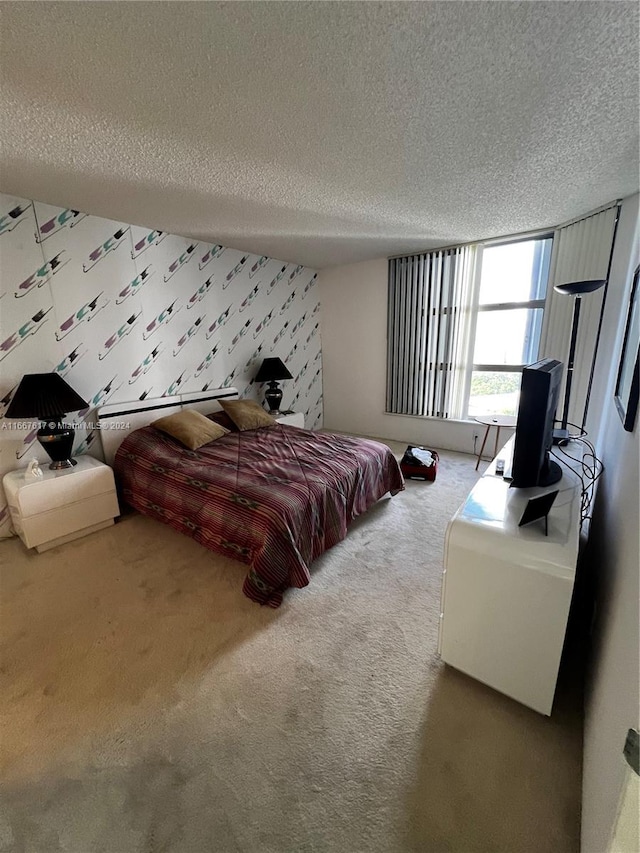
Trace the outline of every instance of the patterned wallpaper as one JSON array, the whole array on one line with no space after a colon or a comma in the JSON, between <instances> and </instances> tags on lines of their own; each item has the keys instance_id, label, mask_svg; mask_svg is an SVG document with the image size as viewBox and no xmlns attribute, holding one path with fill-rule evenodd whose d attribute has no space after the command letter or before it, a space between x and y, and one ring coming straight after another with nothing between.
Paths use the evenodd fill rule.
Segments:
<instances>
[{"instance_id":1,"label":"patterned wallpaper","mask_svg":"<svg viewBox=\"0 0 640 853\"><path fill-rule=\"evenodd\" d=\"M76 431L75 453L101 454L99 434L90 428L94 409L99 405L227 386L237 386L241 396L264 401L263 388L252 381L263 357L279 356L295 378L283 383L283 407L304 412L309 429L322 426L322 369L319 306L315 272L308 268L89 215L0 194L0 417L5 411L15 387L25 373L56 371L91 404L87 411L67 418L85 425ZM35 431L8 429L11 420L0 419L0 476L33 458L48 459L35 438ZM4 495L0 492L0 536L9 534L8 515Z\"/></svg>"}]
</instances>

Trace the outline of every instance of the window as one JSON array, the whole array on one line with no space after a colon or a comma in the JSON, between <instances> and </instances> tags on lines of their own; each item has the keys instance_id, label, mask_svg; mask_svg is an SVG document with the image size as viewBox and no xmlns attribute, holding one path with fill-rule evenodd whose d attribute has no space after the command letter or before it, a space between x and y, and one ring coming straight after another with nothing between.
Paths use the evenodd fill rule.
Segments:
<instances>
[{"instance_id":1,"label":"window","mask_svg":"<svg viewBox=\"0 0 640 853\"><path fill-rule=\"evenodd\" d=\"M467 377L468 391L467 417L493 414L508 414L515 415L517 411L522 367L537 360L539 347L553 239L549 236L487 246L482 251L477 307L472 325L470 350L473 354Z\"/></svg>"},{"instance_id":2,"label":"window","mask_svg":"<svg viewBox=\"0 0 640 853\"><path fill-rule=\"evenodd\" d=\"M619 212L618 203L539 235L451 247L389 260L386 412L421 417L460 419L517 412L522 367L540 359L541 355L566 362L572 319L569 300L548 288L553 248L553 281L558 284L608 277ZM583 307L578 335L578 358L573 370L570 421L585 424L601 325L605 288L597 298L592 296Z\"/></svg>"}]
</instances>

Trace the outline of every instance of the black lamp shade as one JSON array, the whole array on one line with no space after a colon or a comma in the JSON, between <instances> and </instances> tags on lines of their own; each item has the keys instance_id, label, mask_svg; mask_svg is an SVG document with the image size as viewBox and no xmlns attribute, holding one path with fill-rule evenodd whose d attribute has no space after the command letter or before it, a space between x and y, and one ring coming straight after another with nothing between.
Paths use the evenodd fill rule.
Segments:
<instances>
[{"instance_id":1,"label":"black lamp shade","mask_svg":"<svg viewBox=\"0 0 640 853\"><path fill-rule=\"evenodd\" d=\"M255 382L264 382L285 380L294 378L281 359L277 358L265 358L255 378Z\"/></svg>"},{"instance_id":2,"label":"black lamp shade","mask_svg":"<svg viewBox=\"0 0 640 853\"><path fill-rule=\"evenodd\" d=\"M555 285L554 289L560 293L567 295L580 295L593 292L606 284L606 280L585 280L583 281L573 282Z\"/></svg>"},{"instance_id":3,"label":"black lamp shade","mask_svg":"<svg viewBox=\"0 0 640 853\"><path fill-rule=\"evenodd\" d=\"M45 373L41 374L28 374L23 377L5 413L6 418L25 418L34 417L43 421L59 419L64 414L88 408L89 404L73 390L58 373Z\"/></svg>"}]
</instances>

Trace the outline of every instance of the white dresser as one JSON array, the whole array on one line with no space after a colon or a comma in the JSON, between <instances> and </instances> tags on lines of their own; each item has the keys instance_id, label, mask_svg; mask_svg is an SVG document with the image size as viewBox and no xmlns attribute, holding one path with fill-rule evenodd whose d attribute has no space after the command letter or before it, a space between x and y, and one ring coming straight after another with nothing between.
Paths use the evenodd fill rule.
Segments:
<instances>
[{"instance_id":1,"label":"white dresser","mask_svg":"<svg viewBox=\"0 0 640 853\"><path fill-rule=\"evenodd\" d=\"M507 481L495 475L495 460L450 523L446 535L442 590L439 650L443 661L545 715L551 712L574 583L579 541L581 490L578 476L563 463L563 480L548 488L512 489ZM555 490L559 491L548 517L548 536L542 519L522 528L518 525L529 499ZM509 460L513 444L512 438L498 456Z\"/></svg>"},{"instance_id":2,"label":"white dresser","mask_svg":"<svg viewBox=\"0 0 640 853\"><path fill-rule=\"evenodd\" d=\"M92 456L84 455L76 458L77 464L72 468L53 471L44 465L42 479L25 479L25 468L10 472L3 477L3 484L11 515L13 528L27 547L34 547L40 552L113 524L114 518L120 515L112 469Z\"/></svg>"}]
</instances>

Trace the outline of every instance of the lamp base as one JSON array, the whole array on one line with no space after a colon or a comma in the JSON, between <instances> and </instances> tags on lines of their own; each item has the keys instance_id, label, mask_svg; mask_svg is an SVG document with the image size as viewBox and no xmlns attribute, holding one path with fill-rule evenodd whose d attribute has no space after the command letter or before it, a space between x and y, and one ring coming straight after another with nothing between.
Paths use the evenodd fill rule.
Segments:
<instances>
[{"instance_id":1,"label":"lamp base","mask_svg":"<svg viewBox=\"0 0 640 853\"><path fill-rule=\"evenodd\" d=\"M50 470L56 470L67 469L77 465L77 460L71 458L66 460L52 461L48 466Z\"/></svg>"},{"instance_id":2,"label":"lamp base","mask_svg":"<svg viewBox=\"0 0 640 853\"><path fill-rule=\"evenodd\" d=\"M265 399L269 409L270 413L279 412L281 401L282 401L283 393L275 380L270 380L269 386L265 392Z\"/></svg>"},{"instance_id":3,"label":"lamp base","mask_svg":"<svg viewBox=\"0 0 640 853\"><path fill-rule=\"evenodd\" d=\"M52 470L58 470L70 468L77 464L71 457L75 431L65 426L59 420L43 423L37 434L38 441L46 452L52 461L48 467Z\"/></svg>"}]
</instances>

